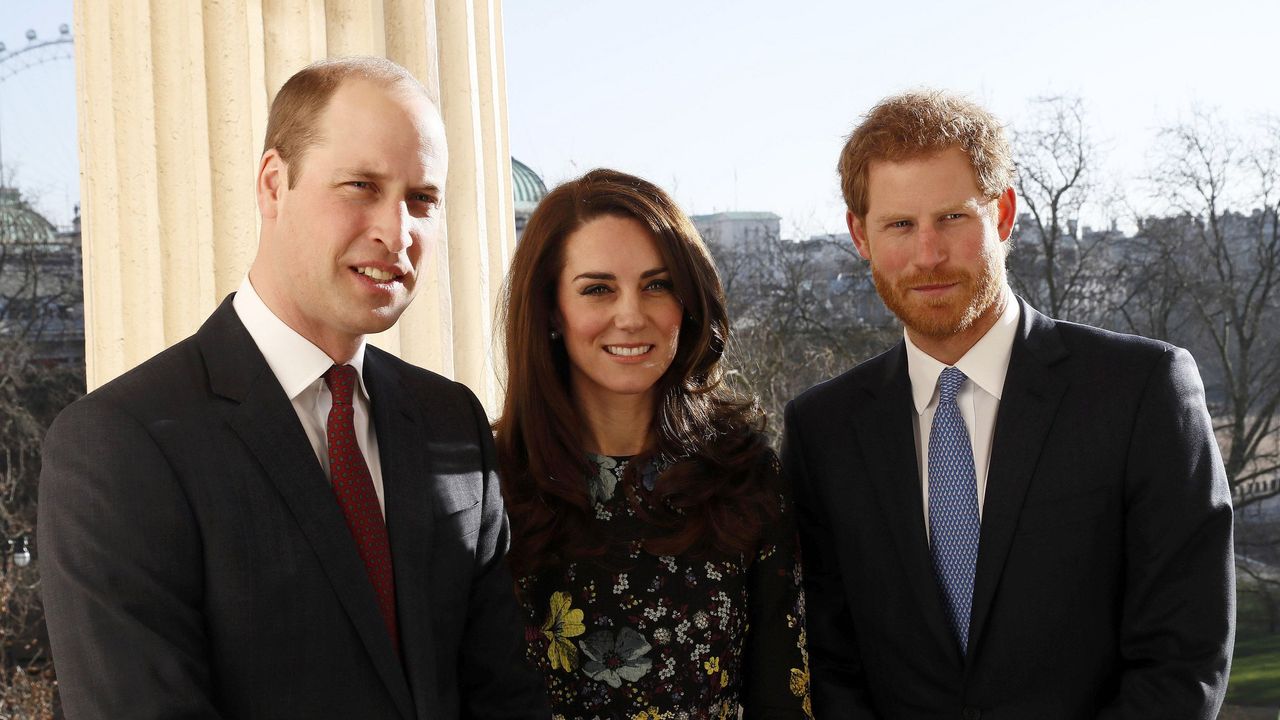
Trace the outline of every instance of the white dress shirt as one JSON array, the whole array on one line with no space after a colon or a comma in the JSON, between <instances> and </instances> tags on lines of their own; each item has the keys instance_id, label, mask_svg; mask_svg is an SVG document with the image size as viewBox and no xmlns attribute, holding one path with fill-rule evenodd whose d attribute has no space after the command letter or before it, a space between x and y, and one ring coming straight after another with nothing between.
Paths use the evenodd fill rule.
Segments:
<instances>
[{"instance_id":1,"label":"white dress shirt","mask_svg":"<svg viewBox=\"0 0 1280 720\"><path fill-rule=\"evenodd\" d=\"M332 406L332 396L322 376L336 363L322 350L288 326L266 306L246 276L233 299L233 307L291 402L326 477L330 475L326 431L328 414ZM360 391L353 394L355 437L369 470L380 507L385 520L384 492L376 434L369 415L369 395L362 374L365 344L363 338L353 357L345 362L356 368Z\"/></svg>"},{"instance_id":2,"label":"white dress shirt","mask_svg":"<svg viewBox=\"0 0 1280 720\"><path fill-rule=\"evenodd\" d=\"M1004 383L1020 316L1020 309L1016 298L1006 289L1004 310L993 326L954 366L969 378L960 386L956 400L972 444L980 518L984 503L992 440ZM928 446L933 419L938 401L938 378L946 366L917 347L908 336L905 341L909 375L916 412L915 437L926 524L928 530Z\"/></svg>"}]
</instances>

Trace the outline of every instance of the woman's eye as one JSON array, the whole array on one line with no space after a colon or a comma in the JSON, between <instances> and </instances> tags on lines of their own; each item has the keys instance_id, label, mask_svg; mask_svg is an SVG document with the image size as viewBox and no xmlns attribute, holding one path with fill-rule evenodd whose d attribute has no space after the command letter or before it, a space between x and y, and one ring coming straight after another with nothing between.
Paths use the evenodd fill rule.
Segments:
<instances>
[{"instance_id":1,"label":"woman's eye","mask_svg":"<svg viewBox=\"0 0 1280 720\"><path fill-rule=\"evenodd\" d=\"M584 287L581 291L581 295L598 295L608 293L609 289L607 286L600 284L592 285Z\"/></svg>"},{"instance_id":2,"label":"woman's eye","mask_svg":"<svg viewBox=\"0 0 1280 720\"><path fill-rule=\"evenodd\" d=\"M673 287L671 280L662 279L652 281L644 288L647 290L670 291Z\"/></svg>"}]
</instances>

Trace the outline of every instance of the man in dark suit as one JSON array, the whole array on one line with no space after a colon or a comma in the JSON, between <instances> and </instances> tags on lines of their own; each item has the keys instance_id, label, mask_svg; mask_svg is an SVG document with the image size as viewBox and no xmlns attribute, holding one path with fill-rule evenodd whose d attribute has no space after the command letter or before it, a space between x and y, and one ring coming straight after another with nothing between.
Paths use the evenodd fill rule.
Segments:
<instances>
[{"instance_id":1,"label":"man in dark suit","mask_svg":"<svg viewBox=\"0 0 1280 720\"><path fill-rule=\"evenodd\" d=\"M195 334L65 409L47 435L40 489L39 528L44 600L63 704L68 718L546 718L541 680L521 662L523 637L505 558L508 535L486 415L467 388L365 345L364 336L392 325L413 297L427 249L440 238L446 155L442 121L425 91L404 69L382 59L356 58L313 64L290 79L273 101L256 187L262 223L258 253L246 279Z\"/></svg>"},{"instance_id":2,"label":"man in dark suit","mask_svg":"<svg viewBox=\"0 0 1280 720\"><path fill-rule=\"evenodd\" d=\"M839 161L850 233L886 305L905 325L905 339L883 354L802 394L787 407L783 462L797 494L805 570L813 710L818 718L1215 718L1224 695L1233 640L1234 592L1230 496L1195 364L1185 351L1167 344L1050 319L1012 295L1004 263L1016 210L1010 154L999 123L977 105L943 93L921 92L885 99L852 133Z\"/></svg>"}]
</instances>

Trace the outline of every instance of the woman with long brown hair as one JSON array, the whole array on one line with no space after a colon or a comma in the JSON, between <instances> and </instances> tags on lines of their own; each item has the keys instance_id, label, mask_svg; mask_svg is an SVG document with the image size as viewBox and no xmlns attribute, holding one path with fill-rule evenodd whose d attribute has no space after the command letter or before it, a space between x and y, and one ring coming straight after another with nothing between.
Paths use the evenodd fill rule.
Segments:
<instances>
[{"instance_id":1,"label":"woman with long brown hair","mask_svg":"<svg viewBox=\"0 0 1280 720\"><path fill-rule=\"evenodd\" d=\"M794 524L758 407L733 395L722 383L720 362L729 333L723 291L710 255L689 220L662 190L639 178L610 170L595 170L548 193L529 219L508 276L504 324L508 384L502 417L495 425L503 486L513 531L510 559L526 613L528 658L542 670L555 714L568 718L737 718L800 718L808 715L808 676Z\"/></svg>"}]
</instances>

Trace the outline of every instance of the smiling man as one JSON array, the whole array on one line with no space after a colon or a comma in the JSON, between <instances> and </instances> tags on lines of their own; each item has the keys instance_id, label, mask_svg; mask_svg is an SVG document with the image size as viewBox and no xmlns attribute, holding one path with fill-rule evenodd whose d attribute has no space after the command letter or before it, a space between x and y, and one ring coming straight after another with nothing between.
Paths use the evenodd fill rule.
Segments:
<instances>
[{"instance_id":1,"label":"smiling man","mask_svg":"<svg viewBox=\"0 0 1280 720\"><path fill-rule=\"evenodd\" d=\"M508 538L486 415L468 389L366 345L365 335L390 328L414 297L426 255L440 239L447 160L442 120L421 85L401 67L378 58L349 58L310 65L288 80L272 104L255 190L262 219L258 253L243 283L194 335L75 403L61 414L46 439L38 508L44 601L64 710L67 718L547 718L540 678L522 663L523 636L505 560Z\"/></svg>"},{"instance_id":2,"label":"smiling man","mask_svg":"<svg viewBox=\"0 0 1280 720\"><path fill-rule=\"evenodd\" d=\"M813 709L818 718L1215 718L1224 694L1233 639L1234 589L1229 492L1195 364L1184 350L1159 342L1049 319L1012 294L1004 270L1017 207L1010 153L1000 124L981 107L943 92L918 92L886 99L851 133L839 163L850 234L885 304L906 326L902 343L800 396L787 409L783 464L795 488L805 566Z\"/></svg>"}]
</instances>

